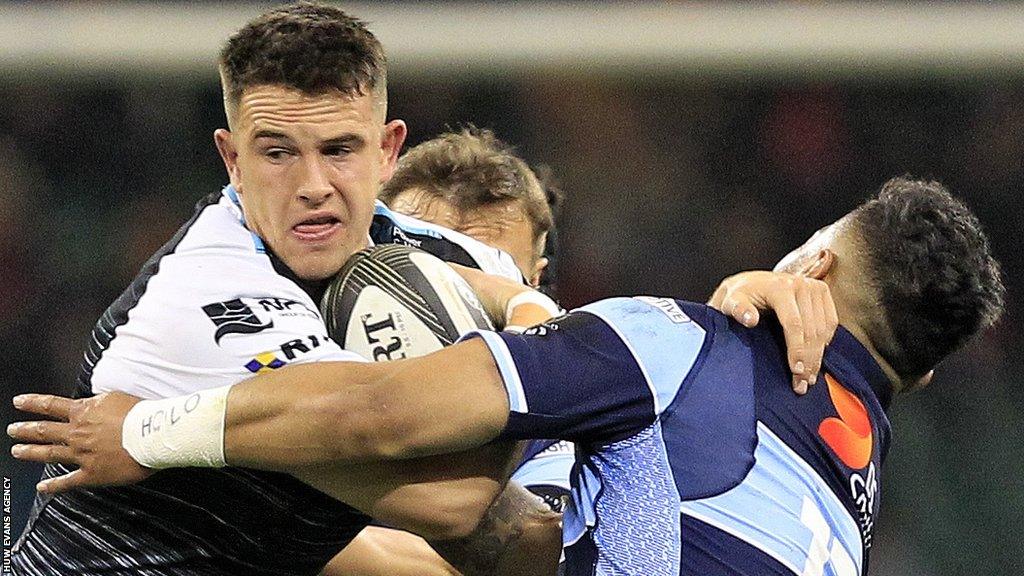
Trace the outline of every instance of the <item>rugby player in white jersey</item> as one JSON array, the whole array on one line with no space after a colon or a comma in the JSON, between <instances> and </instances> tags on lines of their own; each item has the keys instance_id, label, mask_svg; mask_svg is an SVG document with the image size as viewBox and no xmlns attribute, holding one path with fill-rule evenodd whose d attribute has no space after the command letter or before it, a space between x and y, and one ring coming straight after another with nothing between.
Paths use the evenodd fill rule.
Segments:
<instances>
[{"instance_id":1,"label":"rugby player in white jersey","mask_svg":"<svg viewBox=\"0 0 1024 576\"><path fill-rule=\"evenodd\" d=\"M138 277L104 314L93 332L78 383L79 397L118 390L153 399L214 388L289 364L328 360L356 360L328 339L316 306L322 286L354 252L366 246L370 229L380 241L399 241L404 220L373 204L377 188L390 175L407 130L401 121L386 122L386 71L380 44L359 22L328 6L299 3L268 12L239 31L226 45L220 64L229 128L214 135L232 184L201 202L194 217L146 264ZM335 471L331 492L346 505L286 475L235 468L161 473L136 486L82 491L61 496L41 495L11 557L15 574L314 574L366 524L371 514L390 524L442 539L472 532L499 490L510 449L498 446L436 462L365 466ZM509 258L455 233L413 225L443 257L519 278ZM805 332L807 322L792 334L792 366L807 362L793 377L805 385L815 372L823 343ZM781 292L775 302L780 317L800 319L797 291ZM759 298L739 295L735 305L723 304L740 317L757 312L750 307ZM72 469L60 464L46 468L45 479L67 474Z\"/></svg>"},{"instance_id":2,"label":"rugby player in white jersey","mask_svg":"<svg viewBox=\"0 0 1024 576\"><path fill-rule=\"evenodd\" d=\"M470 125L458 131L446 132L407 151L399 160L394 176L382 188L378 198L393 210L455 230L508 253L531 286L538 287L548 278L549 254L545 254L549 238L554 232L554 210L561 202L561 192L549 185L544 185L527 163L516 155L512 147L498 139L492 131Z\"/></svg>"},{"instance_id":3,"label":"rugby player in white jersey","mask_svg":"<svg viewBox=\"0 0 1024 576\"><path fill-rule=\"evenodd\" d=\"M274 10L252 21L229 40L221 55L220 66L229 130L218 130L214 136L232 184L201 202L194 217L147 263L138 277L100 319L90 342L76 392L80 397L118 389L152 399L219 386L292 363L359 358L340 349L327 336L317 305L322 286L354 252L368 245L368 232L385 242L423 234L423 247L442 256L514 279L521 277L510 258L469 238L394 215L374 202L380 183L390 176L407 130L401 120L386 121L386 70L380 43L360 23L333 7L300 3ZM17 574L314 574L375 515L384 521L441 538L463 535L474 527L481 512L494 500L510 451L507 445L446 462L443 472L429 465L379 469L383 482L366 482L376 471L364 465L343 504L288 476L231 468L211 474L167 474L139 486L39 498L11 559ZM463 466L472 466L471 481L444 482L444 475ZM68 471L66 467L52 466L44 478Z\"/></svg>"}]
</instances>

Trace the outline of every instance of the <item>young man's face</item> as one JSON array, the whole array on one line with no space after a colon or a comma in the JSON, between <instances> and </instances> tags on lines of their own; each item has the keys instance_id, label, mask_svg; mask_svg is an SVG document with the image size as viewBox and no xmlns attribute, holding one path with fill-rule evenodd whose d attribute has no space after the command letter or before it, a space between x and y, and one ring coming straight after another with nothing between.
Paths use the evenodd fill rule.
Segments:
<instances>
[{"instance_id":1,"label":"young man's face","mask_svg":"<svg viewBox=\"0 0 1024 576\"><path fill-rule=\"evenodd\" d=\"M301 279L320 280L334 275L353 253L365 247L376 195L380 184L390 177L407 130L401 121L383 122L383 114L371 93L352 97L336 92L313 96L283 86L271 85L246 88L235 110L232 131L218 130L214 137L237 192L247 224Z\"/></svg>"},{"instance_id":2,"label":"young man's face","mask_svg":"<svg viewBox=\"0 0 1024 576\"><path fill-rule=\"evenodd\" d=\"M544 244L544 236L535 240L533 227L522 201L516 200L480 207L474 210L460 211L444 199L414 189L402 191L394 197L389 207L395 211L458 231L483 243L508 253L531 285L538 287L542 271L548 262L542 255Z\"/></svg>"}]
</instances>

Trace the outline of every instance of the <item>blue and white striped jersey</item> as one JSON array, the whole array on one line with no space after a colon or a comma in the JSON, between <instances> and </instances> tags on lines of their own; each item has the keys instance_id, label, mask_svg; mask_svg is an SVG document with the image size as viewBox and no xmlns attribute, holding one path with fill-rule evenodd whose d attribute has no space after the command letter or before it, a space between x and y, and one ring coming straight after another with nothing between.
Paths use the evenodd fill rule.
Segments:
<instances>
[{"instance_id":1,"label":"blue and white striped jersey","mask_svg":"<svg viewBox=\"0 0 1024 576\"><path fill-rule=\"evenodd\" d=\"M784 574L854 576L866 573L873 521L878 510L879 472L891 436L885 410L890 394L888 381L867 350L841 327L827 352L821 382L802 397L793 393L781 335L776 325L747 330L706 306L662 298L614 298L592 304L519 335L478 332L496 359L508 394L511 412L503 438L553 437L576 441L578 455L572 478L572 502L563 522L569 575L706 576Z\"/></svg>"}]
</instances>

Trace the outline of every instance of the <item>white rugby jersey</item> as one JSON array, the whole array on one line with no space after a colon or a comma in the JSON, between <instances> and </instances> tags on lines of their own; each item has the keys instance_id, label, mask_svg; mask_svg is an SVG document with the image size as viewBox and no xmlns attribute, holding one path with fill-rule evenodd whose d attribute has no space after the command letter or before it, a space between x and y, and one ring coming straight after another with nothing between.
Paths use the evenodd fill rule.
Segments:
<instances>
[{"instance_id":1,"label":"white rugby jersey","mask_svg":"<svg viewBox=\"0 0 1024 576\"><path fill-rule=\"evenodd\" d=\"M357 354L343 350L328 338L317 304L297 283L278 273L259 239L241 225L241 212L226 193L217 202L203 209L171 252L163 256L127 316L126 321L115 328L115 335L95 360L90 381L91 393L119 391L149 399L170 397L236 383L259 372L275 369L290 363L327 360L363 360Z\"/></svg>"},{"instance_id":2,"label":"white rugby jersey","mask_svg":"<svg viewBox=\"0 0 1024 576\"><path fill-rule=\"evenodd\" d=\"M78 382L78 396L118 390L146 398L168 397L239 382L255 374L293 363L329 360L362 360L358 355L343 350L328 338L317 305L322 287L303 284L247 229L234 190L230 186L200 202L193 217L145 265L134 281L100 318L90 338ZM13 550L12 563L14 574L139 575L313 575L369 522L364 514L284 474L229 467L222 469L165 470L134 486L76 491L54 497L38 497L23 535ZM379 203L368 242L413 244L444 258L518 280L522 277L509 256L456 232L393 213ZM69 472L66 466L47 466L44 478Z\"/></svg>"}]
</instances>

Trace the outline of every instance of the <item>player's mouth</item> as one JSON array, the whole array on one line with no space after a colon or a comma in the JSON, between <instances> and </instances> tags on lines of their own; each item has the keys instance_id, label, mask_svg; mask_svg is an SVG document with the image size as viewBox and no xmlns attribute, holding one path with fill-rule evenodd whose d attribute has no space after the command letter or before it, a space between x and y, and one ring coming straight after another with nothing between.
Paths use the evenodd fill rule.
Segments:
<instances>
[{"instance_id":1,"label":"player's mouth","mask_svg":"<svg viewBox=\"0 0 1024 576\"><path fill-rule=\"evenodd\" d=\"M339 218L330 214L318 214L305 219L292 227L293 234L300 240L306 242L321 242L329 239L335 234L340 232L342 228L342 224Z\"/></svg>"}]
</instances>

